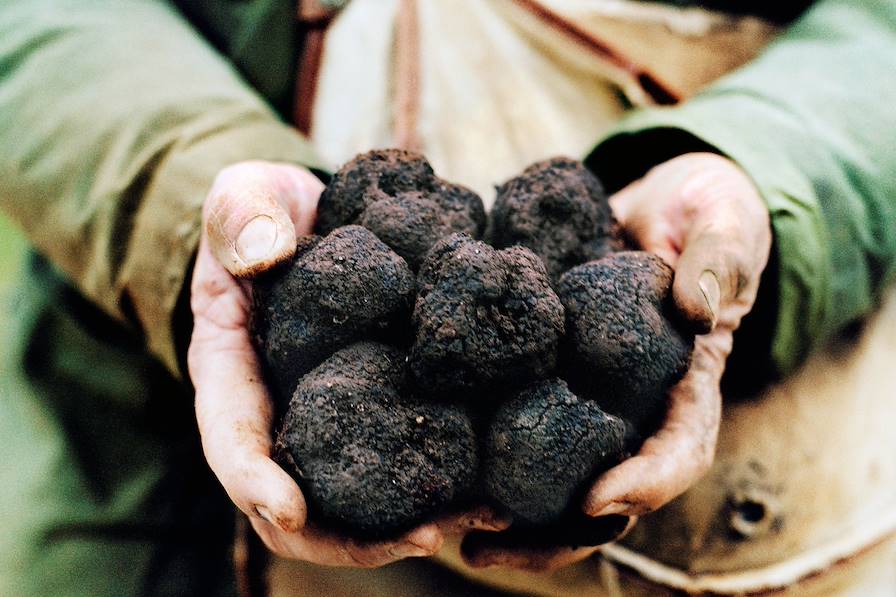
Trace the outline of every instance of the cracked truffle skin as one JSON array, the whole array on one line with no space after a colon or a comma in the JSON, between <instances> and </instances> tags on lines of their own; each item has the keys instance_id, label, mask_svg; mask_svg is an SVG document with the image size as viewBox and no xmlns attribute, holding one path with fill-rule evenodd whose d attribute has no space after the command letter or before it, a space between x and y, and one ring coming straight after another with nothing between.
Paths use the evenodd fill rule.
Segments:
<instances>
[{"instance_id":1,"label":"cracked truffle skin","mask_svg":"<svg viewBox=\"0 0 896 597\"><path fill-rule=\"evenodd\" d=\"M576 391L596 400L607 411L627 419L639 432L648 432L658 424L665 411L667 390L680 380L689 366L694 336L679 329L669 319L669 299L673 278L673 270L658 257L642 251L627 251L612 254L600 260L579 266L564 274L558 285L558 292L566 312L566 335L562 351L568 380Z\"/></svg>"},{"instance_id":2,"label":"cracked truffle skin","mask_svg":"<svg viewBox=\"0 0 896 597\"><path fill-rule=\"evenodd\" d=\"M410 355L411 369L419 386L441 397L471 400L498 396L497 389L506 390L507 385L523 385L529 381L548 375L555 368L558 345L564 329L562 305L549 283L543 264L530 250L520 247L499 250L461 234L454 234L442 240L432 248L418 275L418 294L412 319L415 336Z\"/></svg>"},{"instance_id":3,"label":"cracked truffle skin","mask_svg":"<svg viewBox=\"0 0 896 597\"><path fill-rule=\"evenodd\" d=\"M610 252L622 249L622 242L618 237L617 226L602 186L597 177L580 162L568 158L558 157L533 164L516 177L509 180L497 188L497 196L491 215L490 242L498 248L520 245L528 248L544 260L550 279L556 282L564 272L577 265L601 258Z\"/></svg>"},{"instance_id":4,"label":"cracked truffle skin","mask_svg":"<svg viewBox=\"0 0 896 597\"><path fill-rule=\"evenodd\" d=\"M395 536L433 518L458 500L467 496L476 478L478 463L476 440L471 422L464 411L456 406L413 399L406 385L407 369L405 352L379 343L361 342L337 352L301 380L290 403L277 439L277 459L294 477L304 492L311 516L332 528L360 538L383 538Z\"/></svg>"},{"instance_id":5,"label":"cracked truffle skin","mask_svg":"<svg viewBox=\"0 0 896 597\"><path fill-rule=\"evenodd\" d=\"M415 286L413 275L405 262L371 232L359 226L345 226L324 237L308 237L301 239L293 260L288 264L259 278L254 282L252 320L253 336L275 399L282 407L292 394L300 378L338 349L361 339L375 339L390 333L398 335L406 332Z\"/></svg>"},{"instance_id":6,"label":"cracked truffle skin","mask_svg":"<svg viewBox=\"0 0 896 597\"><path fill-rule=\"evenodd\" d=\"M598 475L622 460L624 449L624 421L604 412L595 402L580 398L570 391L564 380L550 379L533 384L498 409L490 425L485 442L483 460L484 484L487 495L509 511L514 516L514 524L537 526L553 523L576 508L588 485Z\"/></svg>"},{"instance_id":7,"label":"cracked truffle skin","mask_svg":"<svg viewBox=\"0 0 896 597\"><path fill-rule=\"evenodd\" d=\"M345 224L359 224L369 229L406 260L415 272L428 251L436 241L454 232L463 232L475 238L480 238L487 223L482 199L473 191L438 178L422 155L404 150L386 149L372 151L358 156L343 166L335 175L321 196L318 208L317 232L324 233Z\"/></svg>"}]
</instances>

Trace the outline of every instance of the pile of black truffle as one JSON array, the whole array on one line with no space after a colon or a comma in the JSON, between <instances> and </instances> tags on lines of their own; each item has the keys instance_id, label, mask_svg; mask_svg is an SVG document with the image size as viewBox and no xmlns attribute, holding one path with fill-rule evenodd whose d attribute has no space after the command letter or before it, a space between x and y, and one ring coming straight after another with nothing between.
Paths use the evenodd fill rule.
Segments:
<instances>
[{"instance_id":1,"label":"pile of black truffle","mask_svg":"<svg viewBox=\"0 0 896 597\"><path fill-rule=\"evenodd\" d=\"M511 531L560 528L577 519L581 499L591 481L630 454L663 418L666 390L681 378L688 365L693 337L672 324L668 303L673 271L655 255L625 250L599 180L580 163L563 157L537 163L501 186L488 224L481 199L472 191L438 178L422 155L396 150L380 150L358 156L337 172L321 197L316 234L300 240L294 260L255 280L252 322L254 337L278 409L277 460L300 483L314 522L362 538L390 538L449 510L485 502L514 517Z\"/></svg>"}]
</instances>

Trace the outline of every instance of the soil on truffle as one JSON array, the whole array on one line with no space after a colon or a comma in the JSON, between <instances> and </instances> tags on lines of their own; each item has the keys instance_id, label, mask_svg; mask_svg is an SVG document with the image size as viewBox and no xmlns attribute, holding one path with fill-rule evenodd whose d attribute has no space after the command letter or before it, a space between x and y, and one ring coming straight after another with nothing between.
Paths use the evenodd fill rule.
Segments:
<instances>
[{"instance_id":1,"label":"soil on truffle","mask_svg":"<svg viewBox=\"0 0 896 597\"><path fill-rule=\"evenodd\" d=\"M405 262L371 232L359 226L347 226L335 230L324 238L308 237L301 239L295 256L290 263L257 279L253 287L252 329L255 343L263 364L268 384L282 411L301 377L337 350L361 339L398 338L408 335L408 325L415 287L413 275Z\"/></svg>"},{"instance_id":2,"label":"soil on truffle","mask_svg":"<svg viewBox=\"0 0 896 597\"><path fill-rule=\"evenodd\" d=\"M483 204L479 196L470 189L439 179L423 156L413 152L395 149L373 150L358 156L344 165L335 175L321 196L318 209L317 232L324 233L347 224L359 224L369 229L406 260L415 272L430 248L440 239L454 232L462 232L478 239L484 231L486 220Z\"/></svg>"},{"instance_id":3,"label":"soil on truffle","mask_svg":"<svg viewBox=\"0 0 896 597\"><path fill-rule=\"evenodd\" d=\"M412 320L415 336L410 356L411 368L418 386L440 397L473 400L496 400L508 387L519 386L549 374L555 368L557 347L563 332L563 312L561 303L549 284L543 263L530 251L522 247L499 250L461 234L455 234L437 243L428 255L418 275L418 293Z\"/></svg>"},{"instance_id":4,"label":"soil on truffle","mask_svg":"<svg viewBox=\"0 0 896 597\"><path fill-rule=\"evenodd\" d=\"M494 247L501 248L517 245L529 248L544 261L551 280L555 283L563 273L574 266L600 258L613 251L623 249L617 226L601 184L597 177L580 162L568 158L558 157L533 164L516 177L498 187L496 200L491 213L489 238Z\"/></svg>"},{"instance_id":5,"label":"soil on truffle","mask_svg":"<svg viewBox=\"0 0 896 597\"><path fill-rule=\"evenodd\" d=\"M338 351L300 381L278 434L278 460L302 487L312 518L358 538L382 538L394 536L428 520L465 495L475 480L478 463L476 440L469 419L460 407L414 399L406 386L406 352L381 344L364 342Z\"/></svg>"},{"instance_id":6,"label":"soil on truffle","mask_svg":"<svg viewBox=\"0 0 896 597\"><path fill-rule=\"evenodd\" d=\"M623 459L625 426L622 420L606 413L594 402L576 397L562 379L550 379L533 384L498 409L486 436L483 457L483 478L486 495L511 513L517 526L541 526L553 523L578 506L587 487L599 475Z\"/></svg>"},{"instance_id":7,"label":"soil on truffle","mask_svg":"<svg viewBox=\"0 0 896 597\"><path fill-rule=\"evenodd\" d=\"M673 270L659 258L646 252L628 251L612 254L600 260L576 267L565 274L559 282L558 292L566 311L566 334L563 352L567 377L572 387L583 395L596 400L607 411L629 420L642 435L647 435L656 427L665 411L666 393L686 373L695 336L678 328L670 319L669 296L673 279Z\"/></svg>"}]
</instances>

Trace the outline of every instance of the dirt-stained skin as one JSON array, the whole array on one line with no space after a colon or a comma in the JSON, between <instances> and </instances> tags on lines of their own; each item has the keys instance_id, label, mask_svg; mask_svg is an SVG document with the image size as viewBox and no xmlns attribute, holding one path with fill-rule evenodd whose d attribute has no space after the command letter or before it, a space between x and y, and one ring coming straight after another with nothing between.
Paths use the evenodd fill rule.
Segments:
<instances>
[{"instance_id":1,"label":"dirt-stained skin","mask_svg":"<svg viewBox=\"0 0 896 597\"><path fill-rule=\"evenodd\" d=\"M557 157L533 164L521 173L498 187L496 199L491 215L488 239L494 247L501 248L517 245L527 247L543 260L552 282L556 282L563 273L574 266L600 258L612 251L622 249L617 226L600 181L580 162L565 157Z\"/></svg>"},{"instance_id":2,"label":"dirt-stained skin","mask_svg":"<svg viewBox=\"0 0 896 597\"><path fill-rule=\"evenodd\" d=\"M334 176L320 198L316 230L321 234L347 224L359 224L369 229L406 260L413 270L417 270L429 249L440 239L454 232L461 232L476 238L482 237L487 221L481 197L469 189L440 179L423 156L413 152L394 149L372 151L358 156L343 166Z\"/></svg>"},{"instance_id":3,"label":"dirt-stained skin","mask_svg":"<svg viewBox=\"0 0 896 597\"><path fill-rule=\"evenodd\" d=\"M407 384L406 352L382 344L363 342L338 351L301 380L292 399L278 437L279 461L302 487L312 516L330 526L364 538L392 537L430 519L467 494L475 480L478 467L476 440L470 419L461 407L416 399Z\"/></svg>"},{"instance_id":4,"label":"dirt-stained skin","mask_svg":"<svg viewBox=\"0 0 896 597\"><path fill-rule=\"evenodd\" d=\"M252 325L254 338L271 390L282 411L301 377L337 350L360 339L400 338L406 331L414 294L414 278L405 261L369 231L359 226L346 226L335 230L324 238L308 237L301 239L295 256L291 262L256 280L253 289Z\"/></svg>"},{"instance_id":5,"label":"dirt-stained skin","mask_svg":"<svg viewBox=\"0 0 896 597\"><path fill-rule=\"evenodd\" d=\"M673 309L669 303L674 271L657 256L641 251L625 251L573 268L560 279L558 293L565 308L567 333L563 348L564 372L574 390L581 395L596 400L606 411L628 419L642 435L651 431L664 413L666 391L683 376L689 364L694 338L693 334L685 332L670 319Z\"/></svg>"},{"instance_id":6,"label":"dirt-stained skin","mask_svg":"<svg viewBox=\"0 0 896 597\"><path fill-rule=\"evenodd\" d=\"M557 348L563 332L563 310L558 297L550 287L543 264L530 250L520 247L499 250L461 234L455 234L437 243L430 252L418 275L418 294L412 320L415 336L410 355L410 366L419 386L430 388L433 395L473 401L495 401L508 386L521 385L549 374L555 366Z\"/></svg>"},{"instance_id":7,"label":"dirt-stained skin","mask_svg":"<svg viewBox=\"0 0 896 597\"><path fill-rule=\"evenodd\" d=\"M316 236L300 238L294 259L254 281L252 329L268 385L275 397L278 432L278 461L301 484L313 522L362 538L387 538L430 520L455 505L481 499L515 518L507 537L537 546L594 542L626 522L624 517L591 524L578 510L588 483L633 451L664 415L666 391L681 378L689 363L694 338L673 322L669 295L674 272L660 259L645 252L625 251L600 182L580 163L563 157L539 162L500 187L487 242L476 240L486 228L481 199L469 190L439 179L421 155L399 150L376 150L357 157L337 172L321 199Z\"/></svg>"}]
</instances>

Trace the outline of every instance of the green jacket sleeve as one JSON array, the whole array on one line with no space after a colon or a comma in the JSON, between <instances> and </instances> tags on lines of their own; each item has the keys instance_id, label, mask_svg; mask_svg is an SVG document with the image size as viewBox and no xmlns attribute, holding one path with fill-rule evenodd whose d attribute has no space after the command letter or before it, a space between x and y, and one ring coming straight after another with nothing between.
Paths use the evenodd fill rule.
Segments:
<instances>
[{"instance_id":1,"label":"green jacket sleeve","mask_svg":"<svg viewBox=\"0 0 896 597\"><path fill-rule=\"evenodd\" d=\"M679 142L689 137L717 150L740 164L756 183L770 210L775 237L779 304L771 351L777 371L783 375L793 370L813 349L871 309L885 284L893 278L896 253L896 3L889 1L821 0L751 64L725 77L680 106L643 110L628 118L598 146L588 161L599 173L611 179L626 170L630 179L643 173L650 165L645 156L662 159L687 150L701 143Z\"/></svg>"},{"instance_id":2,"label":"green jacket sleeve","mask_svg":"<svg viewBox=\"0 0 896 597\"><path fill-rule=\"evenodd\" d=\"M82 292L111 314L143 332L150 350L176 372L172 318L198 238L201 203L217 171L228 164L252 158L316 165L306 141L279 120L274 113L166 2L145 0L20 0L0 4L0 206L25 231L32 243L72 280Z\"/></svg>"}]
</instances>

